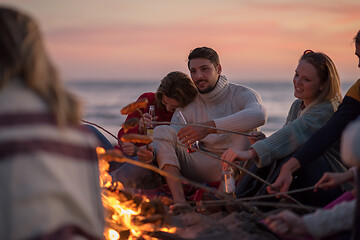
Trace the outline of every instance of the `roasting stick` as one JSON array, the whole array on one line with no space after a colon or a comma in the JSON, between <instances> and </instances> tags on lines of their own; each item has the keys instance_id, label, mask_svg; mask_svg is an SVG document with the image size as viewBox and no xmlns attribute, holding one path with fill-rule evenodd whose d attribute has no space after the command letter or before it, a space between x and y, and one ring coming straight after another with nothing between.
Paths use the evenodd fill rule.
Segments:
<instances>
[{"instance_id":1,"label":"roasting stick","mask_svg":"<svg viewBox=\"0 0 360 240\"><path fill-rule=\"evenodd\" d=\"M180 182L184 182L205 190L207 191L215 194L229 200L230 201L235 201L235 199L224 193L199 183L183 177L181 176L175 176L152 165L148 164L135 160L127 158L117 152L113 151L108 151L104 154L100 155L100 157L102 156L106 156L110 155L112 157L111 161L116 161L121 163L125 162L144 168L151 170L165 177L168 177L173 179L176 181ZM264 214L258 210L252 208L248 206L244 206L241 204L242 207L250 212L254 213L261 217L264 217Z\"/></svg>"},{"instance_id":2,"label":"roasting stick","mask_svg":"<svg viewBox=\"0 0 360 240\"><path fill-rule=\"evenodd\" d=\"M185 123L171 122L162 121L160 122L154 121L150 122L157 125L162 124L171 124L175 125L190 126L202 127L212 129L219 131L227 132L236 134L250 137L251 135L247 133L245 133L229 130L216 128L216 127L209 126L198 124Z\"/></svg>"},{"instance_id":3,"label":"roasting stick","mask_svg":"<svg viewBox=\"0 0 360 240\"><path fill-rule=\"evenodd\" d=\"M259 195L259 196L250 197L236 198L235 202L240 201L240 202L247 201L258 200L263 199L275 197L279 195L279 193L274 193L276 194ZM312 190L316 188L315 186L309 186L311 187L300 188L302 189L297 189L289 191L282 193L283 194L289 195L290 194L302 192ZM202 202L207 204L218 203L224 203L229 202L226 200L210 200L206 201L202 201Z\"/></svg>"},{"instance_id":4,"label":"roasting stick","mask_svg":"<svg viewBox=\"0 0 360 240\"><path fill-rule=\"evenodd\" d=\"M82 122L92 125L101 129L113 137L117 140L119 141L119 139L114 135L110 132L102 127L94 123L81 119Z\"/></svg>"},{"instance_id":5,"label":"roasting stick","mask_svg":"<svg viewBox=\"0 0 360 240\"><path fill-rule=\"evenodd\" d=\"M225 162L232 166L237 168L253 177L263 183L273 188L270 183L266 181L242 167L233 163L227 161L214 154L212 154L196 148L192 148L193 150L201 152L215 158L220 159L220 160ZM237 134L248 136L250 136L249 134L241 133L233 131L219 129L203 125L191 124L174 123L170 122L154 122L152 123L161 124L175 124L187 126L188 125L198 126L203 127L212 128L218 130L225 131ZM89 122L84 120L80 120L86 123L90 124L102 129L103 130L119 141L119 139L108 131L100 126L94 123ZM305 206L295 199L293 197L289 196L289 200L290 199L301 206ZM163 141L167 141L169 140L158 138L155 139L158 140ZM274 190L278 191L280 190L276 189ZM311 212L310 208L308 212Z\"/></svg>"},{"instance_id":6,"label":"roasting stick","mask_svg":"<svg viewBox=\"0 0 360 240\"><path fill-rule=\"evenodd\" d=\"M280 193L280 190L276 188L273 187L270 183L256 175L244 168L238 165L223 159L220 157L214 154L196 148L192 148L188 146L185 147L189 148L193 149L192 150L200 152L204 154L222 161L227 163L232 166L237 168L243 171L264 184L271 187L271 188ZM294 198L290 196L288 196L289 199L303 207L306 208L303 204ZM164 141L168 141L167 139L157 138L153 138L156 140ZM309 212L312 212L312 210L308 209ZM182 145L181 143L180 145Z\"/></svg>"}]
</instances>

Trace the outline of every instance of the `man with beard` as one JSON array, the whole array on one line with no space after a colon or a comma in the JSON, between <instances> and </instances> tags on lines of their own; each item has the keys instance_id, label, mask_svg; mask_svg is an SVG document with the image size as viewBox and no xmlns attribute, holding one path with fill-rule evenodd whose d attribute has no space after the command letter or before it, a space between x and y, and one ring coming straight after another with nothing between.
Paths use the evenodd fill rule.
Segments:
<instances>
[{"instance_id":1,"label":"man with beard","mask_svg":"<svg viewBox=\"0 0 360 240\"><path fill-rule=\"evenodd\" d=\"M223 152L230 147L246 150L250 145L249 139L244 136L214 129L230 130L240 132L250 132L266 123L266 112L259 94L250 88L228 82L227 78L221 74L222 70L218 55L213 49L206 47L200 47L191 51L188 57L188 67L190 71L191 77L197 88L199 93L195 100L186 107L177 109L173 115L172 122L181 122L179 115L183 115L187 123L209 126L215 128L209 128L194 126L165 125L157 126L154 131L154 145L159 168L175 176L182 176L202 183L220 181L222 173L221 163L219 159L197 151L193 152L187 151L186 147L180 145L184 144L189 146L198 141L200 149L220 157ZM187 205L181 183L170 178L166 178L170 190L175 204L171 208L175 208Z\"/></svg>"}]
</instances>

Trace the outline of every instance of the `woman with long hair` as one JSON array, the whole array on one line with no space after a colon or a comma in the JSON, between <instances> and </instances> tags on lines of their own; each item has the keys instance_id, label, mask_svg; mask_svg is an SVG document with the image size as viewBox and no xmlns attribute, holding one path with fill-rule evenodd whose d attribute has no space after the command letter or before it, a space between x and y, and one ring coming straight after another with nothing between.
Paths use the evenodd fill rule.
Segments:
<instances>
[{"instance_id":1,"label":"woman with long hair","mask_svg":"<svg viewBox=\"0 0 360 240\"><path fill-rule=\"evenodd\" d=\"M288 159L307 139L319 129L326 124L336 110L342 99L340 89L340 80L335 66L331 59L323 53L306 50L301 56L293 78L294 91L294 95L297 99L293 103L287 117L285 125L279 130L267 138L260 132L254 132L250 138L253 143L248 151L240 151L232 148L227 150L222 156L223 159L230 161L250 161L253 165L252 170L259 174L265 178L271 179L278 174L274 169L278 170L282 163ZM336 160L339 155L338 150L334 147L321 158L317 161L316 165L311 172L307 171L308 177L301 176L299 181L303 187L315 184L325 171L333 171L339 168L338 164ZM332 200L341 194L341 189L336 189L331 192L326 192L321 191L317 192L313 199L307 195L299 195L295 197L305 204L309 204L319 206L325 205ZM257 182L250 180L250 176L245 176L245 178L238 183L237 192L238 196L259 194L257 187L249 187L256 185ZM261 194L266 193L265 186L261 186ZM228 164L223 164L224 168L228 168Z\"/></svg>"},{"instance_id":2,"label":"woman with long hair","mask_svg":"<svg viewBox=\"0 0 360 240\"><path fill-rule=\"evenodd\" d=\"M17 10L5 7L0 7L0 162L0 190L1 194L0 215L0 239L70 239L78 237L97 239L101 239L103 230L103 217L97 158L95 150L97 139L78 124L81 116L80 107L75 97L65 90L56 69L51 62L45 50L41 34L35 21L27 15Z\"/></svg>"}]
</instances>

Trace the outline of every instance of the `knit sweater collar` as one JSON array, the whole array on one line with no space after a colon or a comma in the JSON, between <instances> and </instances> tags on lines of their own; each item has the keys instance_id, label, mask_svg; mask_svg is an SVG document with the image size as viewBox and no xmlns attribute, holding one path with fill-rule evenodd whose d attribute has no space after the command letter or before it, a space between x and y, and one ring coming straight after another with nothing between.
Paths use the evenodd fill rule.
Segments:
<instances>
[{"instance_id":1,"label":"knit sweater collar","mask_svg":"<svg viewBox=\"0 0 360 240\"><path fill-rule=\"evenodd\" d=\"M217 82L215 87L211 92L202 94L200 92L199 95L203 100L208 101L214 101L222 97L225 92L226 88L227 90L228 82L226 76L222 75L220 75L219 79Z\"/></svg>"}]
</instances>

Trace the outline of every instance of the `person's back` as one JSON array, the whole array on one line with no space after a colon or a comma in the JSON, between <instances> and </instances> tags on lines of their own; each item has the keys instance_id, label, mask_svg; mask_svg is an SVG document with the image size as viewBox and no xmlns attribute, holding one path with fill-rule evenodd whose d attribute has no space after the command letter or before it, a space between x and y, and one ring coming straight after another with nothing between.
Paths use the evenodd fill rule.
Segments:
<instances>
[{"instance_id":1,"label":"person's back","mask_svg":"<svg viewBox=\"0 0 360 240\"><path fill-rule=\"evenodd\" d=\"M0 193L0 239L101 239L103 230L103 208L100 196L99 173L95 149L97 142L96 138L87 131L79 126L80 113L78 104L74 97L65 91L55 69L46 55L37 26L31 18L15 10L0 7L0 85Z\"/></svg>"},{"instance_id":2,"label":"person's back","mask_svg":"<svg viewBox=\"0 0 360 240\"><path fill-rule=\"evenodd\" d=\"M100 238L102 231L102 207L99 193L98 170L96 154L94 150L97 140L84 129L75 126L58 128L55 118L49 111L44 101L31 91L27 89L19 82L12 82L0 90L0 156L1 160L0 167L1 210L0 223L0 239L23 239L31 237L55 236L72 237L63 234L70 230L74 231L74 235L85 233L90 236Z\"/></svg>"}]
</instances>

